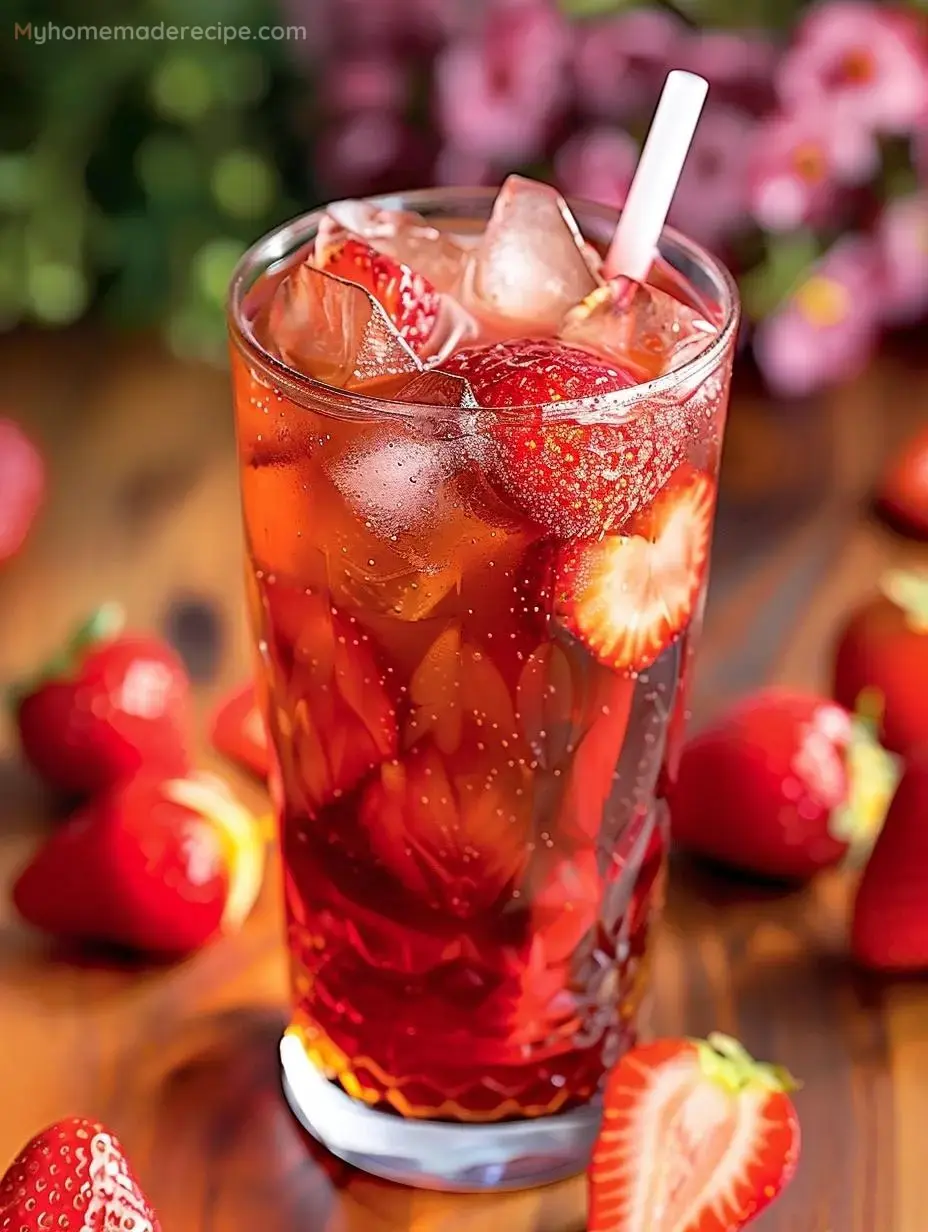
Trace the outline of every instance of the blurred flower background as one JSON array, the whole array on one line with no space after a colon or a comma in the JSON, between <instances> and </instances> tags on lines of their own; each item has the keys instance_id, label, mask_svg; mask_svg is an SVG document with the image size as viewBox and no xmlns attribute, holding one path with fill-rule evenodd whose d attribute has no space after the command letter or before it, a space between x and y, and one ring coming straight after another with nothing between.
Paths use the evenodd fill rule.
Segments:
<instances>
[{"instance_id":1,"label":"blurred flower background","mask_svg":"<svg viewBox=\"0 0 928 1232\"><path fill-rule=\"evenodd\" d=\"M687 67L709 78L711 94L674 206L671 221L724 256L740 278L746 311L746 342L773 391L798 397L855 375L888 330L909 326L928 316L928 12L924 3L879 4L840 0L810 5L790 0L692 0L646 5L610 0L273 0L196 0L194 15L188 0L101 0L90 19L67 0L36 1L18 16L19 23L224 23L256 30L268 23L290 30L287 37L217 41L6 39L2 55L23 106L4 109L0 185L0 320L8 326L27 319L58 326L97 310L126 325L158 326L176 350L211 357L222 354L222 300L230 267L249 241L278 221L324 199L434 184L495 184L513 170L553 181L566 193L621 205L664 76L670 67Z\"/></svg>"}]
</instances>

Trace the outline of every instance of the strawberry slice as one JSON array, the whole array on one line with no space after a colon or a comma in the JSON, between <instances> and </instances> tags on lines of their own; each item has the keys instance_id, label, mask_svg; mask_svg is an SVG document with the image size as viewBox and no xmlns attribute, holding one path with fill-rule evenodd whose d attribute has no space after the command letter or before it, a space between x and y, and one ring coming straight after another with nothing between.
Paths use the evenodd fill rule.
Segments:
<instances>
[{"instance_id":1,"label":"strawberry slice","mask_svg":"<svg viewBox=\"0 0 928 1232\"><path fill-rule=\"evenodd\" d=\"M517 417L501 415L490 420L489 430L497 446L497 460L489 475L495 487L531 520L563 537L594 536L621 527L635 512L654 497L683 457L678 438L646 411L625 423L582 423L552 420L541 408L546 404L607 396L636 383L631 373L589 352L556 340L523 339L461 350L442 364L442 370L466 378L479 405L490 410L531 408Z\"/></svg>"},{"instance_id":2,"label":"strawberry slice","mask_svg":"<svg viewBox=\"0 0 928 1232\"><path fill-rule=\"evenodd\" d=\"M612 535L595 542L567 545L560 551L554 608L567 627L605 664L619 670L635 672L648 668L685 629L702 588L710 550L716 487L711 478L686 463L679 468L651 505L633 520L626 535Z\"/></svg>"},{"instance_id":3,"label":"strawberry slice","mask_svg":"<svg viewBox=\"0 0 928 1232\"><path fill-rule=\"evenodd\" d=\"M628 1052L610 1075L605 1092L603 1125L589 1171L589 1232L738 1232L780 1193L795 1173L800 1144L798 1117L787 1092L795 1086L788 1073L778 1067L755 1063L736 1040L712 1034L707 1042L668 1038Z\"/></svg>"},{"instance_id":4,"label":"strawberry slice","mask_svg":"<svg viewBox=\"0 0 928 1232\"><path fill-rule=\"evenodd\" d=\"M377 251L359 239L350 237L317 253L316 266L328 273L356 283L370 292L380 303L405 341L416 351L426 344L435 325L441 304L441 297L428 280L405 265Z\"/></svg>"},{"instance_id":5,"label":"strawberry slice","mask_svg":"<svg viewBox=\"0 0 928 1232\"><path fill-rule=\"evenodd\" d=\"M210 726L210 742L216 750L234 763L244 768L262 780L267 778L269 767L268 744L265 722L258 706L254 685L250 682L237 689L222 702L214 714Z\"/></svg>"}]
</instances>

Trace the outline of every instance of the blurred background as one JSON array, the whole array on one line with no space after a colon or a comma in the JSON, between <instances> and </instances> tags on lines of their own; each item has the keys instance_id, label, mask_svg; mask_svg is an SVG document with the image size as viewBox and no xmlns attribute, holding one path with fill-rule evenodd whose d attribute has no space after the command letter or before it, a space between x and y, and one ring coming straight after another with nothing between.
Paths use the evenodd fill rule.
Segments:
<instances>
[{"instance_id":1,"label":"blurred background","mask_svg":"<svg viewBox=\"0 0 928 1232\"><path fill-rule=\"evenodd\" d=\"M676 65L708 77L711 94L671 220L724 256L740 276L746 311L746 346L775 394L799 397L859 373L887 331L914 325L928 310L928 71L924 3L799 3L795 0L691 0L645 5L619 0L193 0L100 0L92 6L63 0L20 0L2 43L5 96L14 100L0 119L0 323L62 328L94 313L121 329L155 328L177 354L223 360L222 303L229 270L246 245L270 226L325 199L432 184L495 184L513 169L557 183L565 192L617 204L623 198L663 76ZM188 26L187 36L170 38L171 26Z\"/></svg>"}]
</instances>

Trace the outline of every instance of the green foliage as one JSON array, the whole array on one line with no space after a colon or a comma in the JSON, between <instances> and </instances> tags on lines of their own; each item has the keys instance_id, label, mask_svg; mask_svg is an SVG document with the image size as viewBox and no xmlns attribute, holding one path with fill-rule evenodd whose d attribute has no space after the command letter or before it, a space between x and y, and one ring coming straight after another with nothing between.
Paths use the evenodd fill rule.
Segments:
<instances>
[{"instance_id":1,"label":"green foliage","mask_svg":"<svg viewBox=\"0 0 928 1232\"><path fill-rule=\"evenodd\" d=\"M810 268L822 253L822 244L810 232L798 231L776 237L766 237L766 251L759 261L753 264L740 280L741 296L746 315L753 320L759 320L776 310L791 294L802 281Z\"/></svg>"},{"instance_id":2,"label":"green foliage","mask_svg":"<svg viewBox=\"0 0 928 1232\"><path fill-rule=\"evenodd\" d=\"M124 325L162 327L174 348L200 356L221 355L224 344L223 298L231 266L251 240L313 198L303 178L305 155L286 125L299 58L308 55L306 43L257 39L259 28L284 22L272 0L197 0L193 13L187 0L99 0L90 8L79 0L24 0L17 14L18 33L3 40L0 68L15 106L5 106L0 124L0 325L30 320L49 325L67 324L91 308ZM62 37L65 27L142 26L155 29L196 23L248 27L251 39Z\"/></svg>"}]
</instances>

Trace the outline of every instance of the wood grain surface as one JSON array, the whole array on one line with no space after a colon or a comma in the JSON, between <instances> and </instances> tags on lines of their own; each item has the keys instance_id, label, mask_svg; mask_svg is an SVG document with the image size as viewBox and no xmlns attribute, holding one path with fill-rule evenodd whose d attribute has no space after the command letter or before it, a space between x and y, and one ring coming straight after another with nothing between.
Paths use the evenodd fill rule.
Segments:
<instances>
[{"instance_id":1,"label":"wood grain surface","mask_svg":"<svg viewBox=\"0 0 928 1232\"><path fill-rule=\"evenodd\" d=\"M0 1165L44 1123L74 1112L100 1117L120 1134L162 1217L165 1232L572 1231L584 1227L583 1182L503 1197L452 1197L412 1192L365 1177L328 1158L298 1129L279 1093L276 1045L285 1016L286 982L275 869L245 930L173 968L112 969L66 956L17 924L7 900L6 884L49 825L51 804L18 764L8 726L0 753ZM229 395L224 375L170 360L154 344L113 340L89 332L9 337L0 346L4 404L35 432L49 455L52 485L48 506L27 551L0 575L0 681L12 680L41 659L89 607L106 597L122 598L135 625L178 631L198 671L200 715L247 671L247 639L241 595L240 532ZM805 1142L799 1174L785 1197L754 1225L758 1232L928 1232L928 985L917 981L880 982L857 973L845 958L846 913L854 874L837 872L791 894L761 889L675 862L666 921L657 944L654 1024L661 1033L730 1031L756 1054L787 1064L805 1083L797 1098ZM731 414L712 589L695 698L697 721L744 689L768 679L815 687L827 679L829 645L843 614L886 564L925 559L928 553L885 530L869 515L868 494L882 456L928 415L928 375L904 358L887 357L855 384L814 405L774 409L743 382ZM230 774L252 805L265 807L261 792L204 751L203 764ZM210 637L209 608L219 613L218 646Z\"/></svg>"}]
</instances>

